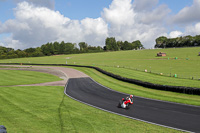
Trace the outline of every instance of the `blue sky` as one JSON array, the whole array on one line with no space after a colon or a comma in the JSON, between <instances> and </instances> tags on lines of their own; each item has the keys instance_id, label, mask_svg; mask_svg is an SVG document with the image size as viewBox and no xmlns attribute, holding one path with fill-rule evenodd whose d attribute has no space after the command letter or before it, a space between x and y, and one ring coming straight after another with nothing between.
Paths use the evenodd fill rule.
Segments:
<instances>
[{"instance_id":1,"label":"blue sky","mask_svg":"<svg viewBox=\"0 0 200 133\"><path fill-rule=\"evenodd\" d=\"M167 4L170 9L171 9L173 14L177 13L182 9L187 6L191 6L193 2L193 0L160 0L159 3L162 4Z\"/></svg>"},{"instance_id":2,"label":"blue sky","mask_svg":"<svg viewBox=\"0 0 200 133\"><path fill-rule=\"evenodd\" d=\"M44 1L36 0L0 0L0 45L8 47L19 48L24 49L30 47L37 47L48 42L61 41L63 40L77 43L83 41L87 42L90 45L96 46L98 45L103 46L106 38L112 36L116 38L116 40L129 41L140 40L146 48L150 48L154 46L156 37L162 36L173 37L181 36L190 34L191 35L195 35L200 34L200 0L83 0L42 0Z\"/></svg>"},{"instance_id":3,"label":"blue sky","mask_svg":"<svg viewBox=\"0 0 200 133\"><path fill-rule=\"evenodd\" d=\"M59 11L66 16L72 19L76 19L81 20L87 17L92 18L97 18L101 16L101 11L102 13L103 8L107 7L111 4L112 0L79 0L63 0L59 2L57 2L55 4L55 10L57 10Z\"/></svg>"},{"instance_id":4,"label":"blue sky","mask_svg":"<svg viewBox=\"0 0 200 133\"><path fill-rule=\"evenodd\" d=\"M55 3L55 9L63 14L67 17L71 18L72 19L76 19L80 20L85 18L86 17L96 18L101 16L101 11L102 13L103 8L107 7L111 4L112 0L69 0L56 0ZM16 2L13 2L13 0L0 0L0 13L1 11L0 20L1 22L5 22L5 21L14 17L13 12L13 10L16 6ZM187 6L191 6L193 1L191 0L160 0L159 3L160 4L167 4L170 9L172 10L172 14L178 13L180 10Z\"/></svg>"}]
</instances>

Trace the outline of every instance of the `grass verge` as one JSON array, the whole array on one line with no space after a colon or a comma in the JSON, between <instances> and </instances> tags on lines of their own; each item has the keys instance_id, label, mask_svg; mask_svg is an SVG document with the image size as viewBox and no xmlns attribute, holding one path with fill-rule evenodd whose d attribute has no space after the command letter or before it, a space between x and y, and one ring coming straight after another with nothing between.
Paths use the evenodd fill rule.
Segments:
<instances>
[{"instance_id":1,"label":"grass verge","mask_svg":"<svg viewBox=\"0 0 200 133\"><path fill-rule=\"evenodd\" d=\"M120 116L99 110L73 100L66 96L63 92L64 87L50 86L34 86L30 87L0 87L0 112L0 116L1 124L6 126L7 132L12 133L20 132L39 133L59 132L63 133L68 132L79 132L83 133L94 132L132 132L138 133L143 132L159 132L168 133L170 132L177 133L181 131L178 131L162 127L146 123L130 119Z\"/></svg>"},{"instance_id":2,"label":"grass verge","mask_svg":"<svg viewBox=\"0 0 200 133\"><path fill-rule=\"evenodd\" d=\"M39 83L50 82L54 81L58 81L63 80L58 77L50 74L40 72L30 71L11 70L0 70L0 86L4 86L17 85L34 84Z\"/></svg>"},{"instance_id":3,"label":"grass verge","mask_svg":"<svg viewBox=\"0 0 200 133\"><path fill-rule=\"evenodd\" d=\"M172 77L164 76L157 74L148 73L134 70L129 69L125 68L107 67L99 67L108 72L114 73L112 74L120 75L120 76L132 79L134 79L146 82L162 85L179 86L193 87L200 88L200 81L196 80L188 79L184 79Z\"/></svg>"}]
</instances>

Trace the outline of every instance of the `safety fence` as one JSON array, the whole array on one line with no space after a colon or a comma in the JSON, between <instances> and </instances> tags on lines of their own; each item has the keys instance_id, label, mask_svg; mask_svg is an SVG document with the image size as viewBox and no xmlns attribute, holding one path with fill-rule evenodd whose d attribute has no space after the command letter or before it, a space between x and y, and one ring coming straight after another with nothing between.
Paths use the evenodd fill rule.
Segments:
<instances>
[{"instance_id":1,"label":"safety fence","mask_svg":"<svg viewBox=\"0 0 200 133\"><path fill-rule=\"evenodd\" d=\"M200 88L189 87L179 86L175 86L163 85L155 84L134 79L126 78L119 75L114 74L106 71L100 68L92 66L75 65L63 64L37 64L23 63L23 65L39 65L42 66L40 65L47 66L67 66L78 67L82 67L91 68L96 70L106 75L122 81L134 84L148 88L160 90L162 90L174 92L189 94L194 95L200 95ZM0 65L22 65L21 63L0 63Z\"/></svg>"}]
</instances>

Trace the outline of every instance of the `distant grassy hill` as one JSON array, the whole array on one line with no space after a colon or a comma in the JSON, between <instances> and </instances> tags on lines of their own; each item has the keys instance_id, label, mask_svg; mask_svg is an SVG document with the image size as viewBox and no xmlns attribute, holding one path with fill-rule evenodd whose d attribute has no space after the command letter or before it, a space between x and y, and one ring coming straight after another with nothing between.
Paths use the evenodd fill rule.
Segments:
<instances>
[{"instance_id":1,"label":"distant grassy hill","mask_svg":"<svg viewBox=\"0 0 200 133\"><path fill-rule=\"evenodd\" d=\"M200 81L196 80L188 80L191 79L200 79L200 56L198 56L200 51L200 47L194 47L192 48L178 48L162 49L140 50L122 51L101 53L87 54L65 55L44 57L32 58L27 58L4 60L0 60L0 63L37 63L50 64L48 63L57 64L66 64L66 60L68 64L88 65L96 66L104 69L113 73L127 77L155 83L160 84L165 84L181 86L185 86L200 87L199 83ZM156 56L158 52L163 52L168 55L164 57L158 57ZM176 74L178 78L187 78L186 80L171 78ZM146 69L148 73L144 73L145 69ZM169 77L163 77L167 75Z\"/></svg>"},{"instance_id":2,"label":"distant grassy hill","mask_svg":"<svg viewBox=\"0 0 200 133\"><path fill-rule=\"evenodd\" d=\"M193 76L194 77L199 76L200 79L200 56L197 55L200 51L200 47L195 47L197 48L187 48L165 49L143 50L133 51L129 51L109 52L105 53L89 54L74 55L68 56L72 58L68 60L69 65L74 63L75 62L77 63L75 64L90 65L100 66L123 67L145 71L146 68L148 72L157 73L162 73L169 76L171 71L171 76L177 73L178 77L189 77ZM163 52L167 53L167 57L156 57L157 52ZM179 59L175 60L175 58L176 57Z\"/></svg>"}]
</instances>

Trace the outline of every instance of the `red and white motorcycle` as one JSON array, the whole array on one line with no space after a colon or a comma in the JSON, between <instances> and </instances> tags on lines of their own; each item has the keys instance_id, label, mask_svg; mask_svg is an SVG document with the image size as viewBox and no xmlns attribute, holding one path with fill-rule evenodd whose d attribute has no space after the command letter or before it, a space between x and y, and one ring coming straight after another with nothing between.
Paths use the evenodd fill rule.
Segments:
<instances>
[{"instance_id":1,"label":"red and white motorcycle","mask_svg":"<svg viewBox=\"0 0 200 133\"><path fill-rule=\"evenodd\" d=\"M129 109L129 106L133 104L133 95L130 95L130 97L122 98L123 99L119 101L118 107L120 108L120 107L125 109Z\"/></svg>"}]
</instances>

